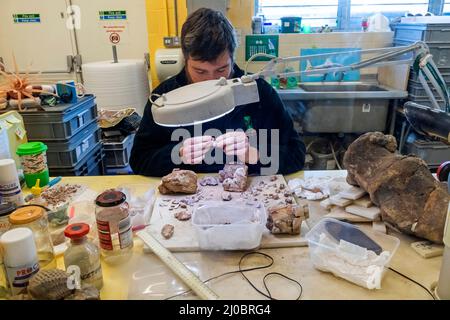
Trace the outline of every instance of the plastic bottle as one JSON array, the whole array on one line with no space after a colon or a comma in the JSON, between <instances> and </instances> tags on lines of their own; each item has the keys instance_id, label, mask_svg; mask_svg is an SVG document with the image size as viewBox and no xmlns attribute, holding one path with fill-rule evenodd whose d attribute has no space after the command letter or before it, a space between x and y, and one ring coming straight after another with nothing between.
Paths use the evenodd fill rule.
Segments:
<instances>
[{"instance_id":1,"label":"plastic bottle","mask_svg":"<svg viewBox=\"0 0 450 320\"><path fill-rule=\"evenodd\" d=\"M19 206L24 204L24 199L21 188L18 175L15 161L12 159L0 159L0 202L11 202Z\"/></svg>"},{"instance_id":2,"label":"plastic bottle","mask_svg":"<svg viewBox=\"0 0 450 320\"><path fill-rule=\"evenodd\" d=\"M32 231L28 228L18 228L5 232L0 238L0 244L3 248L4 262L7 277L10 290L12 295L17 295L27 287L30 278L39 271L39 265L37 251Z\"/></svg>"},{"instance_id":3,"label":"plastic bottle","mask_svg":"<svg viewBox=\"0 0 450 320\"><path fill-rule=\"evenodd\" d=\"M72 224L66 227L64 233L66 237L71 239L70 244L64 254L64 262L66 271L70 272L70 266L77 266L80 270L81 283L86 283L94 285L99 290L102 288L103 284L102 270L100 260L100 253L98 247L92 242L87 239L87 235L90 229L89 225L85 223L75 223L77 224Z\"/></svg>"},{"instance_id":4,"label":"plastic bottle","mask_svg":"<svg viewBox=\"0 0 450 320\"><path fill-rule=\"evenodd\" d=\"M49 229L47 214L43 207L36 205L21 206L9 215L9 221L11 224L11 228L29 228L33 233L38 254L38 257L41 268L51 269L52 268L56 268L56 261L54 253L53 245Z\"/></svg>"}]
</instances>

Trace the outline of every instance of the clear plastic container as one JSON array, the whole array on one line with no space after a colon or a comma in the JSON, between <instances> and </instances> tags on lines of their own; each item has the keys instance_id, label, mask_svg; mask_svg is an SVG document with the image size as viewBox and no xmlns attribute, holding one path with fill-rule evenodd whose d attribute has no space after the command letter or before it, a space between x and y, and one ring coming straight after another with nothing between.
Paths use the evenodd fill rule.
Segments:
<instances>
[{"instance_id":1,"label":"clear plastic container","mask_svg":"<svg viewBox=\"0 0 450 320\"><path fill-rule=\"evenodd\" d=\"M11 229L16 228L28 228L32 230L38 254L39 264L41 268L56 268L56 261L47 218L47 212L43 207L35 205L30 205L26 206L20 207L10 214L9 221L11 225Z\"/></svg>"},{"instance_id":2,"label":"clear plastic container","mask_svg":"<svg viewBox=\"0 0 450 320\"><path fill-rule=\"evenodd\" d=\"M40 142L30 142L28 143L22 144L18 147L16 152L20 157L25 179L28 188L35 186L38 179L40 180L40 187L46 186L49 182L49 172L48 168L46 152L48 148L44 143Z\"/></svg>"},{"instance_id":3,"label":"clear plastic container","mask_svg":"<svg viewBox=\"0 0 450 320\"><path fill-rule=\"evenodd\" d=\"M330 272L337 276L347 280L368 289L380 289L382 279L400 243L398 238L374 231L366 231L354 225L330 218L325 218L316 224L305 236L309 244L310 257L315 268L326 272Z\"/></svg>"},{"instance_id":4,"label":"clear plastic container","mask_svg":"<svg viewBox=\"0 0 450 320\"><path fill-rule=\"evenodd\" d=\"M267 218L267 214L263 205L258 202L240 202L226 203L218 201L208 201L200 204L194 209L192 221L199 243L200 248L204 250L247 250L254 249L260 246L261 239Z\"/></svg>"},{"instance_id":5,"label":"clear plastic container","mask_svg":"<svg viewBox=\"0 0 450 320\"><path fill-rule=\"evenodd\" d=\"M129 204L127 203L125 194L117 190L108 190L100 194L96 199L96 218L99 241L101 252L105 262L113 264L125 262L129 259L132 253L133 243L133 239L131 219L129 212Z\"/></svg>"}]
</instances>

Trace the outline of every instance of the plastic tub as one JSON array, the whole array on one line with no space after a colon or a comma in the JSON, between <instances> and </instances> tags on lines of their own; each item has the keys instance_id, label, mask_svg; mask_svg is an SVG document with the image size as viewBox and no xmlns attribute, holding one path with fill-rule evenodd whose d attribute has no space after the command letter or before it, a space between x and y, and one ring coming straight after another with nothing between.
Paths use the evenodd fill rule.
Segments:
<instances>
[{"instance_id":1,"label":"plastic tub","mask_svg":"<svg viewBox=\"0 0 450 320\"><path fill-rule=\"evenodd\" d=\"M201 204L194 209L192 221L199 243L199 247L204 250L249 250L254 249L260 246L261 239L267 218L267 214L262 204L258 202L242 202L227 203L216 201L209 201Z\"/></svg>"},{"instance_id":2,"label":"plastic tub","mask_svg":"<svg viewBox=\"0 0 450 320\"><path fill-rule=\"evenodd\" d=\"M310 257L315 268L326 272L330 272L337 276L368 289L380 289L382 279L400 243L399 239L379 232L369 231L363 230L351 224L334 219L329 218L325 218L315 225L305 236L309 244Z\"/></svg>"},{"instance_id":3,"label":"plastic tub","mask_svg":"<svg viewBox=\"0 0 450 320\"><path fill-rule=\"evenodd\" d=\"M26 184L28 188L35 186L37 180L40 179L40 187L46 186L49 181L49 171L48 169L46 152L48 148L44 143L40 142L28 142L30 143L21 144L18 148L16 153L20 158L24 173Z\"/></svg>"}]
</instances>

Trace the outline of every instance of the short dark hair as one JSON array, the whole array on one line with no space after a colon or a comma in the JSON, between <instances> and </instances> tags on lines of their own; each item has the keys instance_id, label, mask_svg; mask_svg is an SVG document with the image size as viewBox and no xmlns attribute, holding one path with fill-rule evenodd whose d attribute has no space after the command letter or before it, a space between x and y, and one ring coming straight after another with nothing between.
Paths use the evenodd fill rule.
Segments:
<instances>
[{"instance_id":1,"label":"short dark hair","mask_svg":"<svg viewBox=\"0 0 450 320\"><path fill-rule=\"evenodd\" d=\"M186 59L190 57L195 60L206 61L215 61L226 49L232 58L237 45L234 29L230 22L221 12L206 8L201 8L191 14L183 25L181 35L181 43L183 54Z\"/></svg>"}]
</instances>

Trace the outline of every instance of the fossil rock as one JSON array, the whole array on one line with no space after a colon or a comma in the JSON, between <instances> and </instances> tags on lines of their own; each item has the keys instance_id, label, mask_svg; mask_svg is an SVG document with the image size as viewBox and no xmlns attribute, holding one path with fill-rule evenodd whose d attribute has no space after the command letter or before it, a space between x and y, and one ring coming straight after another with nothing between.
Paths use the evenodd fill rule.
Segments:
<instances>
[{"instance_id":1,"label":"fossil rock","mask_svg":"<svg viewBox=\"0 0 450 320\"><path fill-rule=\"evenodd\" d=\"M100 300L100 293L98 289L94 286L89 284L83 284L80 290L75 290L75 292L69 296L65 297L65 300Z\"/></svg>"},{"instance_id":2,"label":"fossil rock","mask_svg":"<svg viewBox=\"0 0 450 320\"><path fill-rule=\"evenodd\" d=\"M217 178L215 178L217 177L207 176L199 180L199 184L202 186L217 186L219 182Z\"/></svg>"},{"instance_id":3,"label":"fossil rock","mask_svg":"<svg viewBox=\"0 0 450 320\"><path fill-rule=\"evenodd\" d=\"M444 186L433 177L424 161L415 156L404 156L396 154L397 145L395 137L378 132L364 134L350 145L344 157L344 164L348 171L347 182L352 185L358 186L369 193L371 201L380 208L383 221L406 233L430 240L437 243L442 243L446 215L450 196Z\"/></svg>"},{"instance_id":4,"label":"fossil rock","mask_svg":"<svg viewBox=\"0 0 450 320\"><path fill-rule=\"evenodd\" d=\"M191 213L190 213L187 211L180 211L175 214L175 218L181 221L186 221L191 219Z\"/></svg>"},{"instance_id":5,"label":"fossil rock","mask_svg":"<svg viewBox=\"0 0 450 320\"><path fill-rule=\"evenodd\" d=\"M28 287L28 292L30 296L34 299L41 300L58 300L63 299L69 295L72 294L73 290L68 289L67 282L68 276L66 272L62 270L56 269L50 269L46 270L41 270L33 276L30 280Z\"/></svg>"},{"instance_id":6,"label":"fossil rock","mask_svg":"<svg viewBox=\"0 0 450 320\"><path fill-rule=\"evenodd\" d=\"M173 235L174 231L174 226L169 224L165 224L167 225L164 225L161 231L162 236L166 239L170 239Z\"/></svg>"},{"instance_id":7,"label":"fossil rock","mask_svg":"<svg viewBox=\"0 0 450 320\"><path fill-rule=\"evenodd\" d=\"M237 192L243 192L246 190L247 186L248 167L244 164L225 164L224 169L219 172L219 180L222 182L224 191Z\"/></svg>"},{"instance_id":8,"label":"fossil rock","mask_svg":"<svg viewBox=\"0 0 450 320\"><path fill-rule=\"evenodd\" d=\"M232 195L228 192L223 192L221 196L223 201L231 201L232 199Z\"/></svg>"},{"instance_id":9,"label":"fossil rock","mask_svg":"<svg viewBox=\"0 0 450 320\"><path fill-rule=\"evenodd\" d=\"M269 214L266 226L273 234L300 234L301 228L301 224L303 220L308 218L309 214L309 210L307 205L301 206L294 205L288 204L281 204L268 209Z\"/></svg>"},{"instance_id":10,"label":"fossil rock","mask_svg":"<svg viewBox=\"0 0 450 320\"><path fill-rule=\"evenodd\" d=\"M158 189L161 194L174 194L178 193L191 194L195 194L197 191L197 176L194 171L186 170L182 170L174 169L172 173L163 177L160 185Z\"/></svg>"}]
</instances>

